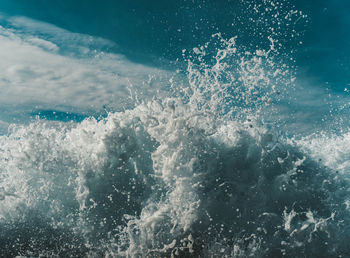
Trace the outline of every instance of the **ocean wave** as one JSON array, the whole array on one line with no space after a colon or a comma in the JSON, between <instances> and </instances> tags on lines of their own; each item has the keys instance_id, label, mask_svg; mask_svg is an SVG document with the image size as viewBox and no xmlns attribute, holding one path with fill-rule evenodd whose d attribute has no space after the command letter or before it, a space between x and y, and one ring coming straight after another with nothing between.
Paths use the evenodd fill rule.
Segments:
<instances>
[{"instance_id":1,"label":"ocean wave","mask_svg":"<svg viewBox=\"0 0 350 258\"><path fill-rule=\"evenodd\" d=\"M0 215L3 232L1 241L6 248L2 249L2 256L51 254L62 255L67 254L120 256L131 257L184 255L196 257L201 256L209 257L219 253L224 257L297 255L315 256L326 253L330 256L345 255L348 250L344 240L349 233L348 224L348 185L345 176L319 162L295 144L289 143L251 121L244 123L233 121L218 120L207 112L197 111L175 99L167 99L163 101L156 100L122 113L112 113L103 120L87 119L80 123L68 123L44 121L40 120L27 126L14 126L9 136L1 136L1 192Z\"/></svg>"},{"instance_id":2,"label":"ocean wave","mask_svg":"<svg viewBox=\"0 0 350 258\"><path fill-rule=\"evenodd\" d=\"M347 240L350 234L349 207L348 148L349 132L343 131L336 136L329 133L302 136L279 131L290 126L280 107L291 100L295 79L292 64L284 62L284 56L280 56L281 45L278 39L286 30L266 27L271 36L264 38L263 48L239 47L236 37L226 39L221 33L215 33L205 45L183 51L183 57L187 65L183 71L175 72L169 81L171 88L167 94L157 94L152 98L142 98L137 90L131 91L130 104L124 111L110 112L104 116L90 117L75 112L67 113L47 107L33 111L34 119L27 123L5 124L9 131L0 138L0 256L57 257L348 257L350 252ZM282 18L272 14L284 4L265 1L269 8L250 3L256 16L261 10L271 18L268 22L279 24L286 19L288 26L299 21L302 14L296 11L282 12Z\"/></svg>"}]
</instances>

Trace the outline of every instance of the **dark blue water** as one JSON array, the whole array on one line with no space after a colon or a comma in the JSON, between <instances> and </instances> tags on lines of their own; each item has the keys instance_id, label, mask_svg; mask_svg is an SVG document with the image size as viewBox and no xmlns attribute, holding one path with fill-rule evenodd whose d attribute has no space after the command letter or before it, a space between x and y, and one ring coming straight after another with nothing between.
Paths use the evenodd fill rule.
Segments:
<instances>
[{"instance_id":1,"label":"dark blue water","mask_svg":"<svg viewBox=\"0 0 350 258\"><path fill-rule=\"evenodd\" d=\"M349 39L350 5L346 0L328 1L271 0L265 1L244 0L194 1L134 1L2 0L0 7L0 257L317 257L349 257L350 217L349 173L350 135L348 128L350 82L348 76L350 65Z\"/></svg>"}]
</instances>

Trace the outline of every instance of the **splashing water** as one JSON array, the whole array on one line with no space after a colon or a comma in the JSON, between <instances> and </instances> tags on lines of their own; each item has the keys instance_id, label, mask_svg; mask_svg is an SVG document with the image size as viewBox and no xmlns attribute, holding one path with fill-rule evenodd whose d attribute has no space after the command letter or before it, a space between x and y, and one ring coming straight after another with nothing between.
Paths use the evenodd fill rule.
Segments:
<instances>
[{"instance_id":1,"label":"splashing water","mask_svg":"<svg viewBox=\"0 0 350 258\"><path fill-rule=\"evenodd\" d=\"M237 46L237 38L227 39L216 33L208 44L183 53L187 64L186 81L179 84L177 79L172 80L173 96L141 103L126 111L111 113L104 119L88 118L81 122L58 122L38 120L26 125L12 125L7 135L0 137L0 222L2 230L0 236L0 257L26 256L79 257L298 257L347 257L350 252L346 239L350 234L349 209L350 205L346 157L349 148L337 147L337 153L332 150L349 137L326 139L328 152L319 152L325 138L309 137L298 140L280 136L277 131L265 124L266 115L278 113L278 104L287 94L293 82L293 72L278 59L278 43L272 36L268 38L268 48L250 51Z\"/></svg>"}]
</instances>

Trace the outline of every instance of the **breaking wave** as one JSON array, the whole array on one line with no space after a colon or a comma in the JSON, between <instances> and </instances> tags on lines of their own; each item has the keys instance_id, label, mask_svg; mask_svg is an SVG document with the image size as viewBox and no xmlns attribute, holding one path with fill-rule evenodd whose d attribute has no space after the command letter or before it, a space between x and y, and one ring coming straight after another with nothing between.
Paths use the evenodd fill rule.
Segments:
<instances>
[{"instance_id":1,"label":"breaking wave","mask_svg":"<svg viewBox=\"0 0 350 258\"><path fill-rule=\"evenodd\" d=\"M294 79L289 66L282 63L278 56L278 43L272 36L267 39L268 47L264 50L250 51L237 47L236 38L227 39L216 33L208 44L183 53L188 68L172 80L173 95L144 102L135 100L135 107L122 112L112 112L103 118L87 118L80 122L51 121L42 118L25 125L11 125L8 134L0 137L0 257L28 256L73 257L316 257L345 257L350 255L347 239L350 235L350 199L347 157L350 153L347 147L348 133L341 136L314 135L297 139L286 136L278 130L281 119L271 120L279 115L278 105L286 99Z\"/></svg>"}]
</instances>

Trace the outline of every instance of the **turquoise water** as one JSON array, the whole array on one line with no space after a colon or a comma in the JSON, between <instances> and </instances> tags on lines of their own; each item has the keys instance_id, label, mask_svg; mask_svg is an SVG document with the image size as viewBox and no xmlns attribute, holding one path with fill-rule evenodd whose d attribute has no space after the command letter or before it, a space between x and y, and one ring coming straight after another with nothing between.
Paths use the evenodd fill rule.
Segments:
<instances>
[{"instance_id":1,"label":"turquoise water","mask_svg":"<svg viewBox=\"0 0 350 258\"><path fill-rule=\"evenodd\" d=\"M348 257L350 253L348 241L350 235L349 150L350 134L348 128L349 61L348 32L350 5L345 1L256 1L252 0L188 1L79 1L3 0L0 6L0 257L310 257Z\"/></svg>"}]
</instances>

